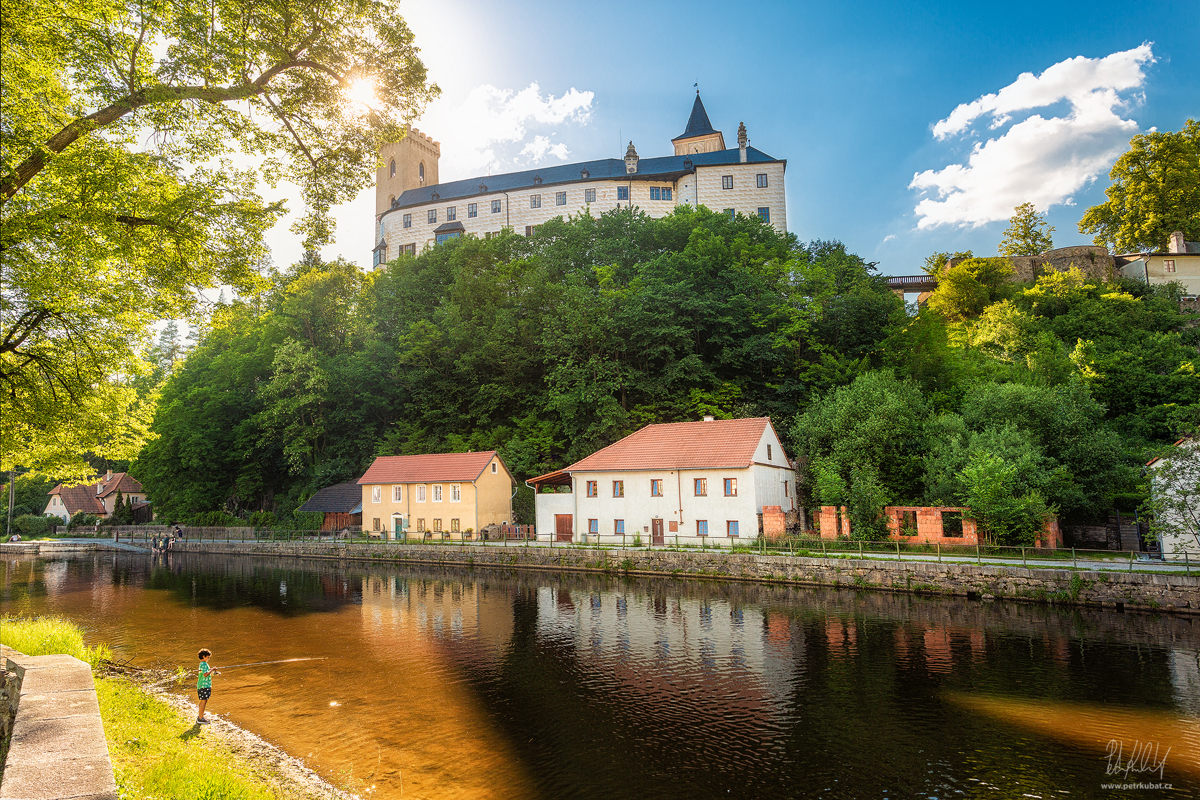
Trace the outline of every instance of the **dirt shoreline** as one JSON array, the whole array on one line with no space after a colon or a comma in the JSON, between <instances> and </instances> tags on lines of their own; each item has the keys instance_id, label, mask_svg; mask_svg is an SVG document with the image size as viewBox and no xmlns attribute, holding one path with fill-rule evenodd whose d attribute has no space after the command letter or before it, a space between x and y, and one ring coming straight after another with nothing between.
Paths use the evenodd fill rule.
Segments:
<instances>
[{"instance_id":1,"label":"dirt shoreline","mask_svg":"<svg viewBox=\"0 0 1200 800\"><path fill-rule=\"evenodd\" d=\"M361 796L342 789L330 783L302 762L271 743L210 711L206 716L213 721L204 729L207 735L214 736L227 745L234 754L246 762L257 777L270 785L281 797L300 800L364 800ZM197 713L197 705L167 689L175 677L171 672L154 670L111 670L110 675L127 678L152 697L185 714L185 720L194 720Z\"/></svg>"}]
</instances>

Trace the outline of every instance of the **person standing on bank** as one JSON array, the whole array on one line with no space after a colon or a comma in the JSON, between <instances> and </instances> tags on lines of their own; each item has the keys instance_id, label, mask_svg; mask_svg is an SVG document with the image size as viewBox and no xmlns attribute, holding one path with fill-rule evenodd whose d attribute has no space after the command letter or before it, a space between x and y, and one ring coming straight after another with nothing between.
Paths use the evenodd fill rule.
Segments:
<instances>
[{"instance_id":1,"label":"person standing on bank","mask_svg":"<svg viewBox=\"0 0 1200 800\"><path fill-rule=\"evenodd\" d=\"M220 672L212 669L208 662L212 654L207 648L199 650L198 656L200 661L198 671L197 691L198 701L198 716L196 722L200 724L210 724L205 715L205 710L207 703L211 696L211 676Z\"/></svg>"}]
</instances>

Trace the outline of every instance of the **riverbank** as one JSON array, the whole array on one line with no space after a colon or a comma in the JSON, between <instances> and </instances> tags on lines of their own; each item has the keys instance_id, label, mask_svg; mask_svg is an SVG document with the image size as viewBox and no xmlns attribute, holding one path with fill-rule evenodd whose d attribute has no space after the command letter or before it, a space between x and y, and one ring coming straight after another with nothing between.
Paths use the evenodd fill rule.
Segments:
<instances>
[{"instance_id":1,"label":"riverbank","mask_svg":"<svg viewBox=\"0 0 1200 800\"><path fill-rule=\"evenodd\" d=\"M1200 615L1200 577L1173 573L1146 573L1023 567L947 562L811 557L655 549L554 548L541 546L501 547L482 545L380 545L333 542L259 542L185 542L178 548L186 552L449 566L594 572L776 583L833 588L954 596L986 601L1001 600L1103 608L1120 611L1148 611Z\"/></svg>"}]
</instances>

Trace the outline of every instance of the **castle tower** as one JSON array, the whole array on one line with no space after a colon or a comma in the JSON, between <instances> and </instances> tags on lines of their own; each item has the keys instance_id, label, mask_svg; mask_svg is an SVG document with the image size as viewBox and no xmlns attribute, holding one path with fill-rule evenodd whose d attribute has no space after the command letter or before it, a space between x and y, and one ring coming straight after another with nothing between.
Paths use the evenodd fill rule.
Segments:
<instances>
[{"instance_id":1,"label":"castle tower","mask_svg":"<svg viewBox=\"0 0 1200 800\"><path fill-rule=\"evenodd\" d=\"M407 136L399 142L383 145L380 150L380 165L377 172L377 189L376 216L380 215L390 207L393 200L407 190L439 183L438 163L440 156L440 144L414 128L410 128Z\"/></svg>"},{"instance_id":2,"label":"castle tower","mask_svg":"<svg viewBox=\"0 0 1200 800\"><path fill-rule=\"evenodd\" d=\"M726 149L722 133L713 129L697 89L695 101L684 133L672 140L675 148L675 155L685 155L689 154L722 151Z\"/></svg>"}]
</instances>

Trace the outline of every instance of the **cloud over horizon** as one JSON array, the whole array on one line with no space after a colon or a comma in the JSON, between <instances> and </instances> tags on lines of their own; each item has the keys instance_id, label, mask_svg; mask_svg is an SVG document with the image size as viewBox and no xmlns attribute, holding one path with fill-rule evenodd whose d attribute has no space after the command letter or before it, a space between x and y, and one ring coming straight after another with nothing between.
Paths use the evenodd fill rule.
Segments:
<instances>
[{"instance_id":1,"label":"cloud over horizon","mask_svg":"<svg viewBox=\"0 0 1200 800\"><path fill-rule=\"evenodd\" d=\"M435 100L423 116L418 127L441 142L440 177L444 182L512 168L512 164L533 165L551 156L565 162L570 152L564 143L551 141L556 132L539 130L565 123L587 124L595 93L571 88L559 97L549 94L543 95L538 83L534 82L518 92L486 84L474 87L460 104L454 105L443 99Z\"/></svg>"},{"instance_id":2,"label":"cloud over horizon","mask_svg":"<svg viewBox=\"0 0 1200 800\"><path fill-rule=\"evenodd\" d=\"M976 139L966 164L957 163L915 174L909 186L926 194L914 207L921 229L947 224L974 227L1009 218L1015 206L1030 201L1042 212L1053 205L1073 203L1073 194L1107 171L1139 129L1138 122L1120 116L1138 97L1121 95L1142 87L1146 78L1143 66L1155 63L1150 42L1138 47L1095 59L1079 56L1054 64L1039 75L1024 73L1006 87L959 106L932 127L935 140L942 141L957 135ZM1010 125L1015 116L1065 102L1070 106L1066 114L1047 118L1035 113ZM982 142L973 125L986 122L988 139Z\"/></svg>"}]
</instances>

